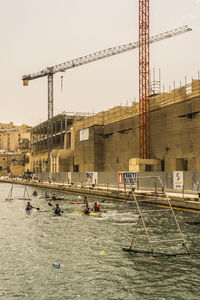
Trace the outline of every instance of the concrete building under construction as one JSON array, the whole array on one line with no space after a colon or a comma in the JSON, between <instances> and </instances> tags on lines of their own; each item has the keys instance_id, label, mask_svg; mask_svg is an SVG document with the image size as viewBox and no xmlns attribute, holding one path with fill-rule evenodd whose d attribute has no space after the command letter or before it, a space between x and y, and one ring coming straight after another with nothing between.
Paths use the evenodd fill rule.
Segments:
<instances>
[{"instance_id":1,"label":"concrete building under construction","mask_svg":"<svg viewBox=\"0 0 200 300\"><path fill-rule=\"evenodd\" d=\"M182 171L200 171L200 153L199 136L200 114L200 80L192 80L192 83L186 85L168 92L159 93L154 95L150 99L150 122L151 158L146 160L139 157L139 131L138 127L139 107L137 102L133 102L131 106L119 106L104 112L89 116L80 115L69 116L66 114L62 114L55 117L50 120L52 130L50 137L50 168L51 172L70 172L135 171ZM31 168L32 172L46 172L48 154L47 139L47 121L33 128L31 134L32 145Z\"/></svg>"},{"instance_id":2,"label":"concrete building under construction","mask_svg":"<svg viewBox=\"0 0 200 300\"><path fill-rule=\"evenodd\" d=\"M56 116L50 119L49 123L46 121L32 128L31 133L31 148L32 146L30 161L30 170L36 173L51 171L49 172L64 172L69 168L73 166L73 152L71 149L71 133L70 128L73 127L75 120L80 120L84 118L77 114L72 115L63 113ZM48 165L49 153L50 151L50 170L48 170ZM48 132L48 125L49 127L49 135Z\"/></svg>"}]
</instances>

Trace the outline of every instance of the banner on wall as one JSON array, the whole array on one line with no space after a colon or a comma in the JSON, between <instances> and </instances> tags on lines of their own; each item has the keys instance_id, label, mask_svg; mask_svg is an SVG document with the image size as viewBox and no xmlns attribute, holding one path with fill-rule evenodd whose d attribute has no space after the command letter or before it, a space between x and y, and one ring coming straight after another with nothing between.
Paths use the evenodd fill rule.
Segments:
<instances>
[{"instance_id":1,"label":"banner on wall","mask_svg":"<svg viewBox=\"0 0 200 300\"><path fill-rule=\"evenodd\" d=\"M89 140L89 128L83 128L85 129L81 129L80 132L80 142L86 141Z\"/></svg>"},{"instance_id":2,"label":"banner on wall","mask_svg":"<svg viewBox=\"0 0 200 300\"><path fill-rule=\"evenodd\" d=\"M174 171L173 173L173 177L174 189L179 190L183 189L183 171Z\"/></svg>"},{"instance_id":3,"label":"banner on wall","mask_svg":"<svg viewBox=\"0 0 200 300\"><path fill-rule=\"evenodd\" d=\"M127 185L136 186L137 184L137 172L119 172L118 175L118 183L120 184Z\"/></svg>"},{"instance_id":4,"label":"banner on wall","mask_svg":"<svg viewBox=\"0 0 200 300\"><path fill-rule=\"evenodd\" d=\"M86 172L86 181L87 183L96 184L98 183L98 173L96 172Z\"/></svg>"}]
</instances>

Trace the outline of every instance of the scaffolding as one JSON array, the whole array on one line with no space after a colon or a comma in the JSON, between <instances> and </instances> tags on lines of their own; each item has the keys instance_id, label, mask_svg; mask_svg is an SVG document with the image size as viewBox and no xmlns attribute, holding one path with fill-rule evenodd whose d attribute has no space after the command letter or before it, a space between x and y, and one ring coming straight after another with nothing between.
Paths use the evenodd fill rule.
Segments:
<instances>
[{"instance_id":1,"label":"scaffolding","mask_svg":"<svg viewBox=\"0 0 200 300\"><path fill-rule=\"evenodd\" d=\"M90 127L96 125L100 125L104 126L112 123L126 119L135 117L139 117L139 103L133 101L131 105L117 106L111 109L96 114L88 115L84 116L83 120L74 120L74 129L77 131L84 128ZM176 88L174 83L174 89L169 91L165 92L163 87L163 92L159 92L157 87L155 94L151 94L150 101L150 112L160 108L180 102L189 100L193 98L200 98L200 79L193 79L192 82L179 87L180 88Z\"/></svg>"}]
</instances>

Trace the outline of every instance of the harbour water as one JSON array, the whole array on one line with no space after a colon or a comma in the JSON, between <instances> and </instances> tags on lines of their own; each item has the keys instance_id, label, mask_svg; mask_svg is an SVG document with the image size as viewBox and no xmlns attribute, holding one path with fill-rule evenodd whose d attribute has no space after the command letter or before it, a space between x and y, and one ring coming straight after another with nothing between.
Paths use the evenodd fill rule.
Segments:
<instances>
[{"instance_id":1,"label":"harbour water","mask_svg":"<svg viewBox=\"0 0 200 300\"><path fill-rule=\"evenodd\" d=\"M10 184L0 183L0 248L1 252L0 259L1 264L0 273L0 299L7 300L23 299L56 300L64 299L100 300L166 299L200 299L200 225L188 225L186 221L200 221L200 214L180 211L175 212L189 247L193 254L173 257L153 257L149 255L131 254L122 251L122 247L130 245L138 218L134 204L118 202L97 198L99 202L103 201L101 206L102 212L99 216L87 216L72 213L81 209L81 205L71 204L72 201L80 201L77 195L55 192L60 197L65 197L65 201L58 201L64 212L61 217L55 217L52 212L52 207L47 203L51 202L42 198L46 190L37 188L38 196L31 196L32 206L40 208L40 210L34 209L30 215L26 214L25 209L26 201L17 199L23 197L24 191L24 186L18 185L13 186L13 200L5 201L11 188ZM177 231L170 213L157 212L158 208L142 207L146 211L145 218L148 230L157 239L177 238ZM139 235L136 240L140 248L148 250L148 244L143 230L138 230ZM180 244L167 245L174 252L184 252ZM32 195L34 188L28 187L28 193ZM60 268L54 268L53 263L60 264ZM89 201L94 202L95 198L90 197ZM151 209L156 211L147 213Z\"/></svg>"}]
</instances>

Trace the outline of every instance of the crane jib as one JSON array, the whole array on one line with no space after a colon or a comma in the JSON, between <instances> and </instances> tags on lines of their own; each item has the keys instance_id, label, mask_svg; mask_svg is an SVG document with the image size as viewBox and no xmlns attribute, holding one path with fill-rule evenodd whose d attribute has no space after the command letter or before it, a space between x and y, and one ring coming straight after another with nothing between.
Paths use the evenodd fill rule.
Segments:
<instances>
[{"instance_id":1,"label":"crane jib","mask_svg":"<svg viewBox=\"0 0 200 300\"><path fill-rule=\"evenodd\" d=\"M106 49L75 59L67 62L50 67L42 70L42 71L30 74L24 75L22 78L24 87L28 85L28 81L31 80L47 76L54 74L58 72L63 72L69 69L76 67L93 62L109 57L130 51L135 49L139 47L139 42L133 42L135 43L130 43L119 46ZM149 43L151 44L159 41L179 35L187 32L192 30L188 25L169 31L150 37Z\"/></svg>"}]
</instances>

